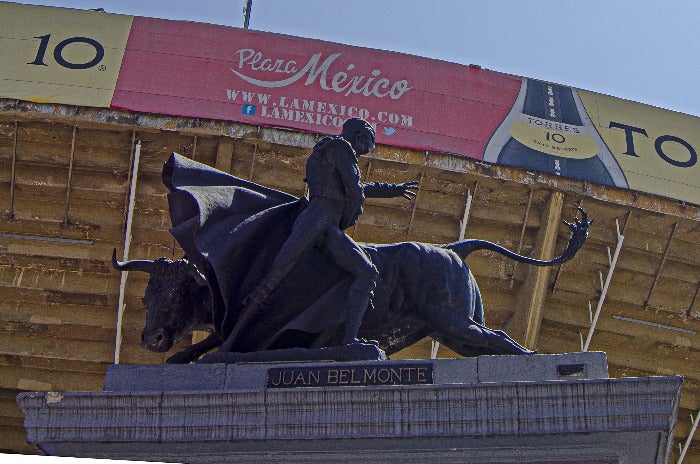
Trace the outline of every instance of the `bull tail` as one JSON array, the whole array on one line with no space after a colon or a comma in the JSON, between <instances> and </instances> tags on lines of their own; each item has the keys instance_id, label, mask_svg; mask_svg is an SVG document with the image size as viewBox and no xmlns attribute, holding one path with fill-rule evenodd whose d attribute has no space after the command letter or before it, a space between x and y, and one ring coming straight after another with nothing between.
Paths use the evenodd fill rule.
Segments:
<instances>
[{"instance_id":1,"label":"bull tail","mask_svg":"<svg viewBox=\"0 0 700 464\"><path fill-rule=\"evenodd\" d=\"M588 236L588 230L593 221L588 219L585 210L578 208L582 215L582 219L575 218L573 223L562 221L568 226L572 233L566 248L563 253L559 256L550 260L540 260L520 255L494 243L485 240L469 239L451 243L440 246L454 252L463 259L473 252L479 250L488 250L496 252L516 261L537 266L550 266L562 263L572 259L585 242Z\"/></svg>"},{"instance_id":2,"label":"bull tail","mask_svg":"<svg viewBox=\"0 0 700 464\"><path fill-rule=\"evenodd\" d=\"M540 260L520 255L494 243L484 240L464 240L440 246L454 252L464 260L470 254L475 251L482 250L494 251L518 262L540 266L551 266L568 260L573 256L572 252L568 258L566 256L566 250L562 255L550 260Z\"/></svg>"}]
</instances>

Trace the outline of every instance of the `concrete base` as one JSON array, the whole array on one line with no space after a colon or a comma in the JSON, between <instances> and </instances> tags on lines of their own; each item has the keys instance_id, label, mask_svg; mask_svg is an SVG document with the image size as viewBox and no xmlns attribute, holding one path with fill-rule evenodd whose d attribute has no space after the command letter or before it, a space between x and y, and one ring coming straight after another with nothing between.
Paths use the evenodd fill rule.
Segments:
<instances>
[{"instance_id":1,"label":"concrete base","mask_svg":"<svg viewBox=\"0 0 700 464\"><path fill-rule=\"evenodd\" d=\"M567 355L493 356L474 359L345 363L268 363L264 364L160 366L111 366L102 393L23 393L17 399L24 414L28 440L48 455L186 462L476 462L664 463L668 459L683 378L667 377L608 379L604 353L576 353ZM331 381L331 386L311 386L316 379ZM367 386L366 382L386 379L386 384Z\"/></svg>"}]
</instances>

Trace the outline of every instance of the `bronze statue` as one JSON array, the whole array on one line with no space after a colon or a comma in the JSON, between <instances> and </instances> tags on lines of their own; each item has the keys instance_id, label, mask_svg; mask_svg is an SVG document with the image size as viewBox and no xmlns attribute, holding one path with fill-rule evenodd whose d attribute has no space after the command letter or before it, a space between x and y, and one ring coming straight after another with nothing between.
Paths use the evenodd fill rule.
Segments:
<instances>
[{"instance_id":1,"label":"bronze statue","mask_svg":"<svg viewBox=\"0 0 700 464\"><path fill-rule=\"evenodd\" d=\"M320 356L312 350L344 346L352 353L366 344L351 343L357 336L375 341L389 355L430 335L464 356L487 354L532 354L503 332L485 327L483 307L478 287L463 258L475 250L488 249L525 263L546 266L570 260L587 239L590 223L585 212L570 225L572 235L565 251L556 259L540 261L518 255L484 240L466 240L447 245L431 245L411 242L382 245L357 244L346 241L344 246L368 260L355 268L343 266L325 235L341 233L341 227L355 223L365 196L412 196L416 184L362 184L356 169L356 153L365 151L375 142L368 127L350 125L349 133L370 135L365 142L333 139L320 141L314 151L342 147L340 154L352 156L347 164L353 177L351 195L319 196L313 172L320 160L310 160L307 175L311 199L300 198L235 177L173 153L163 168L163 181L170 191L168 198L173 227L171 232L185 252L187 257L173 262L163 257L154 261L138 260L121 263L112 257L116 269L145 271L152 274L146 291L147 319L141 343L149 349L161 352L169 350L175 342L195 329L211 331L210 337L169 358L168 362L193 362L211 348L220 348L200 361L217 362L241 360L240 355L276 351L275 359L285 359L285 349L302 349L300 356ZM307 235L305 212L322 210L327 222ZM347 308L347 301L355 290L360 307ZM289 254L283 249L299 242L305 250ZM370 283L375 283L373 304L369 304ZM257 289L272 273L274 282ZM292 237L296 230L304 236L302 241ZM283 262L282 271L274 270L277 262ZM336 178L332 187L345 186Z\"/></svg>"},{"instance_id":2,"label":"bronze statue","mask_svg":"<svg viewBox=\"0 0 700 464\"><path fill-rule=\"evenodd\" d=\"M361 182L359 169L357 164L359 156L367 154L374 146L375 132L371 125L361 118L351 118L344 123L340 136L324 138L316 144L306 163L306 181L308 185L309 203L296 219L290 234L282 246L266 275L243 301L243 308L234 328L222 347L222 351L229 351L241 330L268 302L270 296L299 260L314 245L322 243L336 265L353 275L354 279L347 294L342 310L346 316L345 329L342 344L357 343L357 334L365 312L370 303L378 272L361 247L342 231L354 225L362 211L365 197L405 197L409 199L416 194L411 190L417 187L417 182L394 184Z\"/></svg>"},{"instance_id":3,"label":"bronze statue","mask_svg":"<svg viewBox=\"0 0 700 464\"><path fill-rule=\"evenodd\" d=\"M523 263L542 266L554 265L570 260L585 241L590 223L582 210L582 218L569 225L572 235L564 252L552 260L542 261L518 255L490 242L481 240L465 240L441 246L410 242L381 245L361 245L378 268L378 276L373 308L366 313L359 331L361 337L377 341L380 348L390 355L430 335L464 357L491 354L529 354L533 353L512 340L505 332L486 328L481 297L476 281L463 260L472 252L483 249L494 251ZM147 318L142 337L143 346L155 352L166 352L178 341L196 329L213 332L208 338L168 358L168 363L185 363L197 360L203 353L222 344L224 334L218 330L214 321L221 316L209 284L187 258L174 261L162 257L154 261L138 260L121 263L113 256L114 267L123 271L145 271L151 274L144 300L147 306ZM332 262L317 254L309 259L318 272L311 276L297 276L283 292L273 313L255 320L236 340L236 350L244 352L298 348L318 348L338 345L341 340L336 329L338 321L316 309L303 317L296 317L291 305L284 305L284 301L303 300L312 307L318 291L311 298L303 298L304 294L320 288L332 297L320 297L324 305L330 304L340 292L333 291L345 277L334 271ZM210 362L227 361L226 350L210 358ZM246 247L257 247L253 242Z\"/></svg>"}]
</instances>

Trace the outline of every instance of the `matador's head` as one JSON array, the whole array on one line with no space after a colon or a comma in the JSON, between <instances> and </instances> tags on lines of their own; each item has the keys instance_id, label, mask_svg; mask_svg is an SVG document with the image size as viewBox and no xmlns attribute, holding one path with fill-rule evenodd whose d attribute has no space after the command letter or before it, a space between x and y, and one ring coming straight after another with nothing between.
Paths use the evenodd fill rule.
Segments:
<instances>
[{"instance_id":1,"label":"matador's head","mask_svg":"<svg viewBox=\"0 0 700 464\"><path fill-rule=\"evenodd\" d=\"M359 118L352 118L345 121L340 136L349 142L355 151L357 156L367 154L374 147L375 135L375 131L369 123L363 119Z\"/></svg>"}]
</instances>

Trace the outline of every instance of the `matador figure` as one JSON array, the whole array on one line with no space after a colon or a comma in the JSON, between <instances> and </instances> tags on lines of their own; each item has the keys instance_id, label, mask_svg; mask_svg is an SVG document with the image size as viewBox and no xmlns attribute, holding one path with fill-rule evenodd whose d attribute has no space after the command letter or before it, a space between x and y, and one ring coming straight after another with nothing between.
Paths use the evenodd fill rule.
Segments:
<instances>
[{"instance_id":1,"label":"matador figure","mask_svg":"<svg viewBox=\"0 0 700 464\"><path fill-rule=\"evenodd\" d=\"M279 283L291 270L305 252L315 245L321 244L336 264L354 277L344 307L346 323L342 340L344 344L357 343L357 334L366 311L370 304L377 274L377 270L365 253L343 230L354 225L362 211L365 197L389 198L402 196L410 200L416 195L414 191L418 186L417 181L397 184L372 182L368 183L361 182L358 161L360 156L368 153L374 146L375 132L371 125L363 119L353 118L346 121L339 136L325 137L316 144L306 163L306 181L308 185L308 205L295 221L291 233L281 248L266 275L243 301L243 309L233 330L220 350L228 352L241 328L265 305Z\"/></svg>"}]
</instances>

